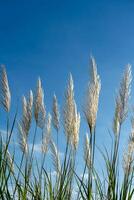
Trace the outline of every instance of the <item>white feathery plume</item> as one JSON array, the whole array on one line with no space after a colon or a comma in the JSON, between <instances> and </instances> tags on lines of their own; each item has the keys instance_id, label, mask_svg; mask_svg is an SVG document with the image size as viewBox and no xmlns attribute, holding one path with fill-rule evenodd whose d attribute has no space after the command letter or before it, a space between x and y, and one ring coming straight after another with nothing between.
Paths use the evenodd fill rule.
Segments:
<instances>
[{"instance_id":1,"label":"white feathery plume","mask_svg":"<svg viewBox=\"0 0 134 200\"><path fill-rule=\"evenodd\" d=\"M90 59L91 67L91 77L90 75L91 81L92 83L96 84L98 81L100 79L98 74L97 73L97 65L95 60L93 56L92 55Z\"/></svg>"},{"instance_id":2,"label":"white feathery plume","mask_svg":"<svg viewBox=\"0 0 134 200\"><path fill-rule=\"evenodd\" d=\"M30 90L29 95L29 97L27 105L27 113L29 120L29 124L31 124L32 117L33 103L33 94L32 90Z\"/></svg>"},{"instance_id":3,"label":"white feathery plume","mask_svg":"<svg viewBox=\"0 0 134 200\"><path fill-rule=\"evenodd\" d=\"M11 95L10 91L9 86L7 75L5 67L2 65L1 70L1 103L6 111L7 112L11 111L10 110L11 100Z\"/></svg>"},{"instance_id":4,"label":"white feathery plume","mask_svg":"<svg viewBox=\"0 0 134 200\"><path fill-rule=\"evenodd\" d=\"M64 123L64 128L66 135L68 143L69 142L71 141L72 137L72 125L74 114L74 88L72 75L70 73L69 81L65 95L65 103L63 111Z\"/></svg>"},{"instance_id":5,"label":"white feathery plume","mask_svg":"<svg viewBox=\"0 0 134 200\"><path fill-rule=\"evenodd\" d=\"M85 116L90 129L91 134L92 133L95 127L96 123L97 114L98 108L99 97L101 86L101 82L98 74L97 73L97 69L96 65L95 60L92 56L91 58L91 71L92 69L91 77L91 81L89 83L88 88L86 101L84 109Z\"/></svg>"},{"instance_id":6,"label":"white feathery plume","mask_svg":"<svg viewBox=\"0 0 134 200\"><path fill-rule=\"evenodd\" d=\"M23 133L24 131L27 136L28 134L29 129L28 125L28 121L27 108L27 101L25 97L26 96L23 96L22 101L22 119L20 123L23 130Z\"/></svg>"},{"instance_id":7,"label":"white feathery plume","mask_svg":"<svg viewBox=\"0 0 134 200\"><path fill-rule=\"evenodd\" d=\"M123 158L123 168L125 173L129 173L132 169L132 164L134 157L133 156L134 144L133 144L130 142L128 146L128 150L124 153Z\"/></svg>"},{"instance_id":8,"label":"white feathery plume","mask_svg":"<svg viewBox=\"0 0 134 200\"><path fill-rule=\"evenodd\" d=\"M57 173L59 173L61 168L60 160L59 153L55 144L51 139L50 144L50 148L53 162L53 164Z\"/></svg>"},{"instance_id":9,"label":"white feathery plume","mask_svg":"<svg viewBox=\"0 0 134 200\"><path fill-rule=\"evenodd\" d=\"M44 103L40 105L39 109L38 118L37 125L42 129L43 129L45 124L45 120L46 114L45 107Z\"/></svg>"},{"instance_id":10,"label":"white feathery plume","mask_svg":"<svg viewBox=\"0 0 134 200\"><path fill-rule=\"evenodd\" d=\"M26 133L24 132L22 127L20 123L18 123L18 127L19 135L20 139L19 140L20 147L23 153L26 154L28 153L28 146Z\"/></svg>"},{"instance_id":11,"label":"white feathery plume","mask_svg":"<svg viewBox=\"0 0 134 200\"><path fill-rule=\"evenodd\" d=\"M79 140L79 135L80 121L80 113L77 113L77 107L75 102L74 107L74 114L72 124L72 144L75 149L77 149L78 144Z\"/></svg>"},{"instance_id":12,"label":"white feathery plume","mask_svg":"<svg viewBox=\"0 0 134 200\"><path fill-rule=\"evenodd\" d=\"M120 106L118 101L116 101L116 105L114 117L113 122L113 131L116 137L117 136L118 136L120 129L119 115L120 109L119 110Z\"/></svg>"},{"instance_id":13,"label":"white feathery plume","mask_svg":"<svg viewBox=\"0 0 134 200\"><path fill-rule=\"evenodd\" d=\"M134 117L132 117L131 120L131 133L129 139L129 141L133 143L133 148L134 146Z\"/></svg>"},{"instance_id":14,"label":"white feathery plume","mask_svg":"<svg viewBox=\"0 0 134 200\"><path fill-rule=\"evenodd\" d=\"M38 126L42 129L44 128L45 120L46 113L45 109L44 100L44 94L43 89L42 87L40 77L37 82L37 86L36 93L34 101L34 112L35 120L37 124L37 126Z\"/></svg>"},{"instance_id":15,"label":"white feathery plume","mask_svg":"<svg viewBox=\"0 0 134 200\"><path fill-rule=\"evenodd\" d=\"M33 105L33 93L31 89L29 93L28 107L28 108L30 111L31 112Z\"/></svg>"},{"instance_id":16,"label":"white feathery plume","mask_svg":"<svg viewBox=\"0 0 134 200\"><path fill-rule=\"evenodd\" d=\"M60 121L59 123L60 116L59 111L57 98L55 94L54 95L53 100L52 115L52 120L54 128L58 131L56 132L58 132L60 125Z\"/></svg>"},{"instance_id":17,"label":"white feathery plume","mask_svg":"<svg viewBox=\"0 0 134 200\"><path fill-rule=\"evenodd\" d=\"M42 103L42 90L41 81L39 77L38 79L37 84L36 95L35 93L34 104L34 114L36 122L37 124L38 122L39 108Z\"/></svg>"},{"instance_id":18,"label":"white feathery plume","mask_svg":"<svg viewBox=\"0 0 134 200\"><path fill-rule=\"evenodd\" d=\"M42 151L45 155L46 154L48 150L48 146L50 142L51 136L51 117L50 113L48 113L47 122L46 120L45 127L42 140Z\"/></svg>"},{"instance_id":19,"label":"white feathery plume","mask_svg":"<svg viewBox=\"0 0 134 200\"><path fill-rule=\"evenodd\" d=\"M30 129L32 119L32 115L33 101L33 94L31 90L30 90L28 102L27 101L25 97L26 96L23 96L22 101L22 118L18 124L19 140L20 147L23 153L27 154L28 152L28 143L27 143L29 131Z\"/></svg>"},{"instance_id":20,"label":"white feathery plume","mask_svg":"<svg viewBox=\"0 0 134 200\"><path fill-rule=\"evenodd\" d=\"M23 130L23 133L24 131L27 137L30 129L32 119L32 115L33 99L33 95L32 91L30 91L29 96L28 103L27 101L25 97L26 96L23 96L22 103L22 111L23 109L22 119L20 123Z\"/></svg>"},{"instance_id":21,"label":"white feathery plume","mask_svg":"<svg viewBox=\"0 0 134 200\"><path fill-rule=\"evenodd\" d=\"M119 93L119 97L121 106L120 115L120 122L123 122L125 119L127 115L128 111L128 101L130 97L131 89L132 74L131 70L131 66L129 63L126 68L125 72L120 85Z\"/></svg>"},{"instance_id":22,"label":"white feathery plume","mask_svg":"<svg viewBox=\"0 0 134 200\"><path fill-rule=\"evenodd\" d=\"M25 96L23 96L22 101L23 114L26 115L27 113L27 101Z\"/></svg>"},{"instance_id":23,"label":"white feathery plume","mask_svg":"<svg viewBox=\"0 0 134 200\"><path fill-rule=\"evenodd\" d=\"M120 126L126 118L128 113L128 102L130 97L131 87L132 76L131 69L131 65L128 64L124 73L123 77L121 81L119 90L116 100L115 113L113 123L113 130L116 135L120 134L119 133Z\"/></svg>"},{"instance_id":24,"label":"white feathery plume","mask_svg":"<svg viewBox=\"0 0 134 200\"><path fill-rule=\"evenodd\" d=\"M131 133L129 139L128 147L127 152L126 150L123 156L123 168L126 173L130 172L132 169L132 164L134 160L134 119L132 116L131 125L132 129L131 127Z\"/></svg>"}]
</instances>

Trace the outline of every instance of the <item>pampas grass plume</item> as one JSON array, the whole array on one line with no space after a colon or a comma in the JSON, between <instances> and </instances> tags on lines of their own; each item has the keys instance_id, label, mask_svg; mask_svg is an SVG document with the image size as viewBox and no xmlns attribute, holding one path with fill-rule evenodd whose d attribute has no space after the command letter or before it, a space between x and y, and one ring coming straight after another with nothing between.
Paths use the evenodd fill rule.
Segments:
<instances>
[{"instance_id":1,"label":"pampas grass plume","mask_svg":"<svg viewBox=\"0 0 134 200\"><path fill-rule=\"evenodd\" d=\"M5 67L2 65L1 72L1 103L6 111L7 112L11 111L10 110L11 100L11 95L10 91L9 86L7 75Z\"/></svg>"}]
</instances>

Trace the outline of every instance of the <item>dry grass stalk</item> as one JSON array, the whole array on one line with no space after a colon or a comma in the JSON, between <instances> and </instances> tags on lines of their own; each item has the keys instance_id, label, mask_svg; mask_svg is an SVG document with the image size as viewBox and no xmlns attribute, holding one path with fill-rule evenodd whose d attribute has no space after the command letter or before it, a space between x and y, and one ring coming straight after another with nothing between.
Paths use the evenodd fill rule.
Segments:
<instances>
[{"instance_id":1,"label":"dry grass stalk","mask_svg":"<svg viewBox=\"0 0 134 200\"><path fill-rule=\"evenodd\" d=\"M131 133L129 138L129 142L132 142L134 145L134 117L132 117L131 120ZM133 145L133 147L134 147L134 146ZM133 150L134 150L134 149L133 148Z\"/></svg>"},{"instance_id":2,"label":"dry grass stalk","mask_svg":"<svg viewBox=\"0 0 134 200\"><path fill-rule=\"evenodd\" d=\"M21 123L21 126L23 130L23 133L24 131L27 137L30 129L32 119L32 115L33 101L33 94L31 90L30 90L28 102L27 101L25 97L26 96L23 96L22 103L22 108L23 112L22 119L20 123Z\"/></svg>"},{"instance_id":3,"label":"dry grass stalk","mask_svg":"<svg viewBox=\"0 0 134 200\"><path fill-rule=\"evenodd\" d=\"M60 160L59 153L55 144L51 139L50 144L50 148L53 162L53 164L57 173L59 173L61 168Z\"/></svg>"},{"instance_id":4,"label":"dry grass stalk","mask_svg":"<svg viewBox=\"0 0 134 200\"><path fill-rule=\"evenodd\" d=\"M50 142L51 136L51 116L49 112L47 119L46 124L45 122L45 127L42 140L42 151L45 155L46 154L48 150L48 146Z\"/></svg>"},{"instance_id":5,"label":"dry grass stalk","mask_svg":"<svg viewBox=\"0 0 134 200\"><path fill-rule=\"evenodd\" d=\"M31 90L30 91L28 101L27 103L27 101L25 97L26 96L23 96L22 101L22 118L18 124L18 130L20 139L19 141L20 147L23 153L27 154L28 152L28 143L27 143L29 131L31 126L32 116L33 100L33 94Z\"/></svg>"},{"instance_id":6,"label":"dry grass stalk","mask_svg":"<svg viewBox=\"0 0 134 200\"><path fill-rule=\"evenodd\" d=\"M52 120L54 128L57 130L58 133L60 126L60 115L59 111L57 98L55 94L54 95L53 100L52 115Z\"/></svg>"},{"instance_id":7,"label":"dry grass stalk","mask_svg":"<svg viewBox=\"0 0 134 200\"><path fill-rule=\"evenodd\" d=\"M123 160L123 167L125 172L128 172L132 170L132 166L134 158L134 119L132 116L131 125L132 128L131 133L129 139L128 148L126 152L124 153Z\"/></svg>"},{"instance_id":8,"label":"dry grass stalk","mask_svg":"<svg viewBox=\"0 0 134 200\"><path fill-rule=\"evenodd\" d=\"M116 136L119 134L120 128L119 116L120 110L120 105L118 101L116 99L116 105L114 117L113 122L113 131Z\"/></svg>"},{"instance_id":9,"label":"dry grass stalk","mask_svg":"<svg viewBox=\"0 0 134 200\"><path fill-rule=\"evenodd\" d=\"M9 87L7 75L5 67L2 65L1 72L1 103L6 111L7 112L11 111L10 110L11 100L11 95Z\"/></svg>"},{"instance_id":10,"label":"dry grass stalk","mask_svg":"<svg viewBox=\"0 0 134 200\"><path fill-rule=\"evenodd\" d=\"M119 92L116 99L116 104L114 120L113 127L114 127L113 129L115 134L118 134L119 128L119 127L123 122L126 118L128 113L128 102L130 97L131 87L132 76L131 71L131 65L128 64L127 66L124 74L120 84Z\"/></svg>"},{"instance_id":11,"label":"dry grass stalk","mask_svg":"<svg viewBox=\"0 0 134 200\"><path fill-rule=\"evenodd\" d=\"M125 172L126 173L130 173L131 169L132 171L132 168L133 158L134 160L133 156L134 144L133 144L130 142L128 146L128 150L124 153L123 158L123 168Z\"/></svg>"},{"instance_id":12,"label":"dry grass stalk","mask_svg":"<svg viewBox=\"0 0 134 200\"><path fill-rule=\"evenodd\" d=\"M30 90L29 95L29 97L27 105L27 113L29 120L29 127L30 127L32 119L33 103L33 94L32 90Z\"/></svg>"},{"instance_id":13,"label":"dry grass stalk","mask_svg":"<svg viewBox=\"0 0 134 200\"><path fill-rule=\"evenodd\" d=\"M127 115L128 111L128 101L130 97L131 88L132 74L131 69L131 65L128 64L125 71L124 75L121 82L119 93L119 97L121 106L120 115L120 123L124 121Z\"/></svg>"},{"instance_id":14,"label":"dry grass stalk","mask_svg":"<svg viewBox=\"0 0 134 200\"><path fill-rule=\"evenodd\" d=\"M22 101L22 119L20 123L22 128L26 135L28 135L29 128L28 123L27 107L27 101L25 97L26 96L23 96Z\"/></svg>"},{"instance_id":15,"label":"dry grass stalk","mask_svg":"<svg viewBox=\"0 0 134 200\"><path fill-rule=\"evenodd\" d=\"M32 114L33 100L33 94L32 90L30 90L29 95L28 105L28 109L30 113L31 114Z\"/></svg>"},{"instance_id":16,"label":"dry grass stalk","mask_svg":"<svg viewBox=\"0 0 134 200\"><path fill-rule=\"evenodd\" d=\"M81 114L77 113L77 107L74 98L74 88L72 75L70 73L69 81L65 95L65 104L63 112L64 116L64 129L66 134L67 140L74 148L75 149L76 149L79 141L79 136L80 120L80 115Z\"/></svg>"},{"instance_id":17,"label":"dry grass stalk","mask_svg":"<svg viewBox=\"0 0 134 200\"><path fill-rule=\"evenodd\" d=\"M34 102L34 113L35 119L37 126L41 128L42 129L44 128L45 120L46 113L45 109L44 100L44 94L43 89L42 87L40 77L37 82L37 86Z\"/></svg>"},{"instance_id":18,"label":"dry grass stalk","mask_svg":"<svg viewBox=\"0 0 134 200\"><path fill-rule=\"evenodd\" d=\"M72 124L72 144L75 150L76 149L77 149L78 144L79 140L79 135L80 121L80 113L77 113L77 107L75 102L74 107L74 114Z\"/></svg>"},{"instance_id":19,"label":"dry grass stalk","mask_svg":"<svg viewBox=\"0 0 134 200\"><path fill-rule=\"evenodd\" d=\"M96 65L95 60L92 56L91 59L91 81L89 82L87 94L86 103L84 109L85 116L90 129L91 134L92 133L95 127L96 123L97 114L98 108L99 97L101 86L101 82L98 74L97 73L97 69Z\"/></svg>"},{"instance_id":20,"label":"dry grass stalk","mask_svg":"<svg viewBox=\"0 0 134 200\"><path fill-rule=\"evenodd\" d=\"M88 134L87 132L85 139L84 152L84 159L86 164L89 170L91 167L91 155L90 146Z\"/></svg>"},{"instance_id":21,"label":"dry grass stalk","mask_svg":"<svg viewBox=\"0 0 134 200\"><path fill-rule=\"evenodd\" d=\"M64 126L65 134L66 132L67 141L70 142L72 138L72 125L74 114L74 88L72 75L70 73L69 81L65 95L65 103L63 112L64 122Z\"/></svg>"},{"instance_id":22,"label":"dry grass stalk","mask_svg":"<svg viewBox=\"0 0 134 200\"><path fill-rule=\"evenodd\" d=\"M18 123L18 127L19 135L20 139L19 140L20 147L23 153L26 155L28 154L28 149L27 136L25 132L24 132L22 127L20 123Z\"/></svg>"}]
</instances>

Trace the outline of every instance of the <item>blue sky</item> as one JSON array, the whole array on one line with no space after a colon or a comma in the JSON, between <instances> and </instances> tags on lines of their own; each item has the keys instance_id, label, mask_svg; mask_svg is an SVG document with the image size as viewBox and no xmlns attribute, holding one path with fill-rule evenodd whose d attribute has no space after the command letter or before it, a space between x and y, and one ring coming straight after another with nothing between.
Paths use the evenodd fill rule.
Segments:
<instances>
[{"instance_id":1,"label":"blue sky","mask_svg":"<svg viewBox=\"0 0 134 200\"><path fill-rule=\"evenodd\" d=\"M89 55L93 54L98 65L98 71L101 77L102 87L97 124L97 140L98 144L107 144L109 140L108 131L111 127L112 122L115 93L118 87L121 76L125 66L128 62L134 65L134 2L131 0L100 0L89 0L77 1L73 0L63 1L42 0L4 1L0 0L0 63L6 65L12 93L12 112L16 105L16 101L23 94L28 94L29 88L34 90L38 76L42 78L45 94L45 102L47 106L47 111L51 112L52 98L54 91L56 94L60 104L61 112L62 110L64 92L70 71L74 79L76 100L81 114L82 122L80 134L80 147L82 147L85 133L88 129L82 113L82 106L84 102L84 98L87 84L89 77ZM130 132L129 122L124 128L123 142L126 140L126 135ZM133 86L132 89L132 99L131 103L133 103ZM61 132L61 142L64 137ZM79 151L82 157L82 150ZM1 125L3 129L3 121Z\"/></svg>"}]
</instances>

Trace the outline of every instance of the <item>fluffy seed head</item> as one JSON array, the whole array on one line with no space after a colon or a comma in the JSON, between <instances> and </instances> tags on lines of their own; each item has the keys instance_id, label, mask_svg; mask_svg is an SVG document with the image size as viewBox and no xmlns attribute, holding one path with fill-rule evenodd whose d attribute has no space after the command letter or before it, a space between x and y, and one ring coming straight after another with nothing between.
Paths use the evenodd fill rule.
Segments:
<instances>
[{"instance_id":1,"label":"fluffy seed head","mask_svg":"<svg viewBox=\"0 0 134 200\"><path fill-rule=\"evenodd\" d=\"M91 76L92 74L91 79L91 81L89 83L87 93L86 101L84 109L84 113L88 124L90 129L91 134L92 133L95 127L96 123L97 114L98 108L99 97L101 86L101 84L99 76L97 73L97 69L95 61L93 57L91 57L91 69L92 71Z\"/></svg>"},{"instance_id":2,"label":"fluffy seed head","mask_svg":"<svg viewBox=\"0 0 134 200\"><path fill-rule=\"evenodd\" d=\"M132 163L134 158L133 157L134 144L130 143L129 142L128 149L124 154L123 157L123 168L125 173L130 173L130 172L132 169Z\"/></svg>"},{"instance_id":3,"label":"fluffy seed head","mask_svg":"<svg viewBox=\"0 0 134 200\"><path fill-rule=\"evenodd\" d=\"M126 150L123 156L123 166L124 170L126 173L130 173L131 169L132 171L132 166L134 159L134 118L132 118L131 122L131 126L132 128L131 133L129 139L128 147L127 152Z\"/></svg>"},{"instance_id":4,"label":"fluffy seed head","mask_svg":"<svg viewBox=\"0 0 134 200\"><path fill-rule=\"evenodd\" d=\"M6 112L9 112L10 110L11 99L11 95L9 87L7 75L5 67L2 65L1 70L1 103L3 106Z\"/></svg>"},{"instance_id":5,"label":"fluffy seed head","mask_svg":"<svg viewBox=\"0 0 134 200\"><path fill-rule=\"evenodd\" d=\"M24 95L22 98L22 102L23 114L26 115L27 113L27 101Z\"/></svg>"},{"instance_id":6,"label":"fluffy seed head","mask_svg":"<svg viewBox=\"0 0 134 200\"><path fill-rule=\"evenodd\" d=\"M45 120L46 114L45 107L44 103L42 104L41 104L39 109L38 118L37 125L42 129L43 129L45 124Z\"/></svg>"},{"instance_id":7,"label":"fluffy seed head","mask_svg":"<svg viewBox=\"0 0 134 200\"><path fill-rule=\"evenodd\" d=\"M60 121L59 123L60 116L59 111L57 98L55 94L54 95L53 100L52 115L52 120L54 128L58 131L56 132L58 132L60 125Z\"/></svg>"},{"instance_id":8,"label":"fluffy seed head","mask_svg":"<svg viewBox=\"0 0 134 200\"><path fill-rule=\"evenodd\" d=\"M45 155L46 154L48 150L48 146L50 142L51 136L51 116L49 112L45 125L45 127L43 135L42 144L42 151Z\"/></svg>"},{"instance_id":9,"label":"fluffy seed head","mask_svg":"<svg viewBox=\"0 0 134 200\"><path fill-rule=\"evenodd\" d=\"M21 125L22 130L23 128L23 133L24 131L27 136L29 130L28 123L27 107L27 101L25 97L26 96L23 96L22 101L22 111L23 115L22 113L22 119L20 123Z\"/></svg>"},{"instance_id":10,"label":"fluffy seed head","mask_svg":"<svg viewBox=\"0 0 134 200\"><path fill-rule=\"evenodd\" d=\"M59 173L61 168L60 160L59 153L55 144L51 139L50 144L50 148L53 162L53 164L57 173Z\"/></svg>"},{"instance_id":11,"label":"fluffy seed head","mask_svg":"<svg viewBox=\"0 0 134 200\"><path fill-rule=\"evenodd\" d=\"M74 114L72 124L72 144L75 150L76 149L77 149L78 144L79 140L79 135L80 121L80 113L77 113L77 107L75 102L74 107Z\"/></svg>"},{"instance_id":12,"label":"fluffy seed head","mask_svg":"<svg viewBox=\"0 0 134 200\"><path fill-rule=\"evenodd\" d=\"M129 139L129 141L133 143L133 147L134 145L134 117L132 117L131 120L131 125L132 129L131 127L131 133Z\"/></svg>"},{"instance_id":13,"label":"fluffy seed head","mask_svg":"<svg viewBox=\"0 0 134 200\"><path fill-rule=\"evenodd\" d=\"M30 129L32 118L32 114L33 98L32 91L30 91L29 96L28 103L27 101L25 97L26 96L23 96L22 101L22 111L23 109L22 119L20 123L23 130L23 133L24 131L27 137Z\"/></svg>"},{"instance_id":14,"label":"fluffy seed head","mask_svg":"<svg viewBox=\"0 0 134 200\"><path fill-rule=\"evenodd\" d=\"M31 126L32 116L33 100L33 95L32 91L30 91L28 101L26 100L25 96L23 96L22 101L22 118L18 124L19 139L20 147L23 153L24 152L26 155L28 152L28 146L27 142L29 131Z\"/></svg>"},{"instance_id":15,"label":"fluffy seed head","mask_svg":"<svg viewBox=\"0 0 134 200\"><path fill-rule=\"evenodd\" d=\"M120 110L120 106L118 101L116 101L115 116L114 114L113 125L113 131L116 137L117 136L118 136L120 128L119 115Z\"/></svg>"},{"instance_id":16,"label":"fluffy seed head","mask_svg":"<svg viewBox=\"0 0 134 200\"><path fill-rule=\"evenodd\" d=\"M63 112L64 116L64 129L66 134L67 140L73 147L75 149L77 148L79 140L79 136L80 120L80 115L81 114L77 113L77 107L74 98L74 88L72 75L70 74L69 80L67 88L65 95L65 103Z\"/></svg>"},{"instance_id":17,"label":"fluffy seed head","mask_svg":"<svg viewBox=\"0 0 134 200\"><path fill-rule=\"evenodd\" d=\"M27 137L24 131L23 130L23 129L20 123L18 123L19 138L19 141L20 147L22 151L25 155L28 153L28 148Z\"/></svg>"},{"instance_id":18,"label":"fluffy seed head","mask_svg":"<svg viewBox=\"0 0 134 200\"><path fill-rule=\"evenodd\" d=\"M43 89L42 87L40 77L37 82L37 86L36 93L34 101L34 112L35 120L37 124L37 126L38 126L43 129L44 127L46 113L45 109L44 100L44 94Z\"/></svg>"},{"instance_id":19,"label":"fluffy seed head","mask_svg":"<svg viewBox=\"0 0 134 200\"><path fill-rule=\"evenodd\" d=\"M33 94L32 90L30 90L29 95L29 97L27 105L27 110L29 121L30 124L31 122L32 117L33 103Z\"/></svg>"},{"instance_id":20,"label":"fluffy seed head","mask_svg":"<svg viewBox=\"0 0 134 200\"><path fill-rule=\"evenodd\" d=\"M117 135L119 134L120 125L123 123L127 116L128 112L128 102L130 97L131 85L132 78L131 69L131 65L128 64L124 73L123 77L121 81L119 90L118 94L116 98L116 102L115 111L113 122L113 130L116 136Z\"/></svg>"},{"instance_id":21,"label":"fluffy seed head","mask_svg":"<svg viewBox=\"0 0 134 200\"><path fill-rule=\"evenodd\" d=\"M29 95L29 99L28 104L29 110L32 110L33 102L33 94L32 90L30 90Z\"/></svg>"},{"instance_id":22,"label":"fluffy seed head","mask_svg":"<svg viewBox=\"0 0 134 200\"><path fill-rule=\"evenodd\" d=\"M66 134L67 140L69 143L72 138L72 125L74 114L74 88L73 81L71 73L69 79L69 80L67 88L65 95L65 103L63 111L64 123L64 129Z\"/></svg>"},{"instance_id":23,"label":"fluffy seed head","mask_svg":"<svg viewBox=\"0 0 134 200\"><path fill-rule=\"evenodd\" d=\"M96 62L93 56L92 55L90 60L91 66L91 74L90 79L91 77L91 82L95 83L94 84L98 82L99 76L97 73L97 67Z\"/></svg>"}]
</instances>

